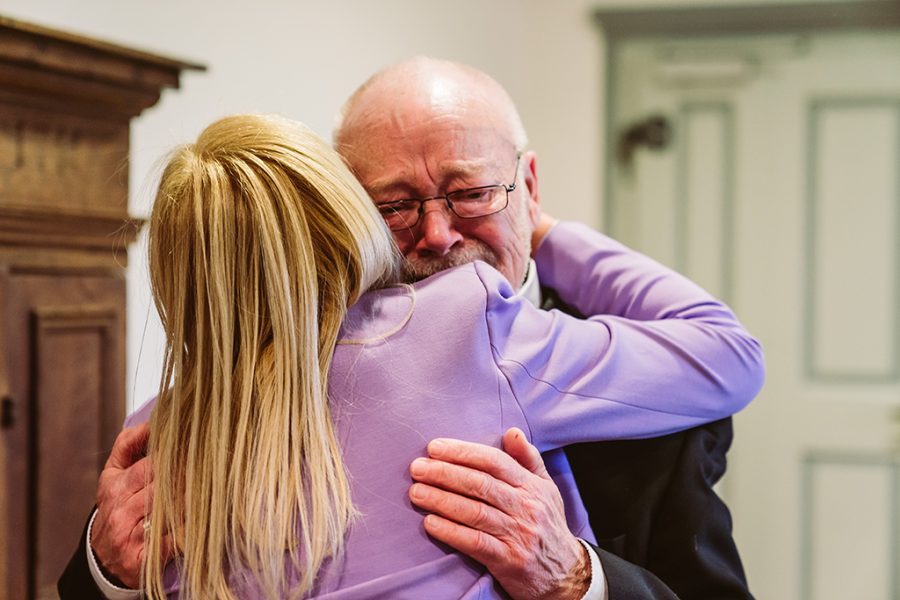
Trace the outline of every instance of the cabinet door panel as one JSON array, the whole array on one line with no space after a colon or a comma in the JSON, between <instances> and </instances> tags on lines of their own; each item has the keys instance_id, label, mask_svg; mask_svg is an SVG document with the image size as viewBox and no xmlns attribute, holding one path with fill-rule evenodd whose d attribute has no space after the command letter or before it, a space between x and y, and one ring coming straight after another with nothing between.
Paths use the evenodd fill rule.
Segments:
<instances>
[{"instance_id":1,"label":"cabinet door panel","mask_svg":"<svg viewBox=\"0 0 900 600\"><path fill-rule=\"evenodd\" d=\"M120 279L97 277L53 277L42 275L15 275L8 278L6 322L10 344L8 354L10 393L21 406L19 418L7 432L7 475L9 551L6 560L7 573L12 576L10 597L55 598L55 584L78 540L85 517L93 503L98 476L121 421L124 410L123 367L124 348L123 331L124 284Z\"/></svg>"}]
</instances>

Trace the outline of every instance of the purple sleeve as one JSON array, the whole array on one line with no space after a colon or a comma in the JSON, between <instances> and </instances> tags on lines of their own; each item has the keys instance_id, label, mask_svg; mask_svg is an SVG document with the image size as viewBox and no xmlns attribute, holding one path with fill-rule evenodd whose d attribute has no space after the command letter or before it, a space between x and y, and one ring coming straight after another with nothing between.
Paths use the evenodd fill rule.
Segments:
<instances>
[{"instance_id":1,"label":"purple sleeve","mask_svg":"<svg viewBox=\"0 0 900 600\"><path fill-rule=\"evenodd\" d=\"M124 423L124 427L130 427L144 423L149 421L157 399L157 397L155 396L146 401L137 409L126 417Z\"/></svg>"},{"instance_id":2,"label":"purple sleeve","mask_svg":"<svg viewBox=\"0 0 900 600\"><path fill-rule=\"evenodd\" d=\"M627 248L586 228L567 224L562 230L557 226L551 233L564 237L569 248L561 249L555 244L542 244L538 252L540 261L551 259L557 269L552 277L539 270L542 283L555 287L564 299L586 314L596 315L582 321L557 311L540 311L516 296L502 277L484 263L476 266L487 293L487 320L494 358L523 411L535 442L542 451L576 442L658 436L717 420L741 410L759 392L764 376L762 352L758 343L745 331L728 308L682 276ZM585 243L577 237L594 236Z\"/></svg>"},{"instance_id":3,"label":"purple sleeve","mask_svg":"<svg viewBox=\"0 0 900 600\"><path fill-rule=\"evenodd\" d=\"M536 252L535 260L541 285L552 288L565 303L575 308L584 315L615 315L641 321L674 318L692 318L691 309L702 309L709 319L715 312L736 326L736 319L730 310L688 279L614 240L579 223L560 222L548 233Z\"/></svg>"}]
</instances>

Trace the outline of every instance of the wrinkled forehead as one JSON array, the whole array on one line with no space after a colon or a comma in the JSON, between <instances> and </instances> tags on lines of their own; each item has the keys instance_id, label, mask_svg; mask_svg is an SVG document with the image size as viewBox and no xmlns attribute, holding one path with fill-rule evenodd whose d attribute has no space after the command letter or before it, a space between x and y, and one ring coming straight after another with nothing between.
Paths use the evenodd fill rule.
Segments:
<instances>
[{"instance_id":1,"label":"wrinkled forehead","mask_svg":"<svg viewBox=\"0 0 900 600\"><path fill-rule=\"evenodd\" d=\"M365 124L359 123L337 148L371 195L398 184L421 182L424 178L438 185L449 180L495 176L509 177L507 172L512 170L517 150L512 137L504 127L486 113L457 106L452 110L403 110L401 106L387 108L381 115L371 115Z\"/></svg>"},{"instance_id":2,"label":"wrinkled forehead","mask_svg":"<svg viewBox=\"0 0 900 600\"><path fill-rule=\"evenodd\" d=\"M349 163L358 170L369 167L368 162L385 153L396 155L413 155L419 152L457 154L461 160L490 154L511 145L515 153L514 110L502 92L467 77L425 73L412 77L386 77L362 91L345 113L343 127L337 143L338 149Z\"/></svg>"},{"instance_id":3,"label":"wrinkled forehead","mask_svg":"<svg viewBox=\"0 0 900 600\"><path fill-rule=\"evenodd\" d=\"M435 188L476 186L512 178L517 153L513 142L492 128L442 127L436 126L405 136L375 136L371 151L350 152L347 160L370 195L377 196L395 191L432 193Z\"/></svg>"}]
</instances>

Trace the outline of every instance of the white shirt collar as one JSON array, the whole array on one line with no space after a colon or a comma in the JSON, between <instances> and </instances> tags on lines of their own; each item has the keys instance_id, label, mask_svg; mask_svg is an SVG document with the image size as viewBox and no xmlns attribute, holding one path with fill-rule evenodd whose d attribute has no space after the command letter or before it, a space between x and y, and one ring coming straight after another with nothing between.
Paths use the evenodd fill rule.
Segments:
<instances>
[{"instance_id":1,"label":"white shirt collar","mask_svg":"<svg viewBox=\"0 0 900 600\"><path fill-rule=\"evenodd\" d=\"M540 307L541 303L540 285L538 279L537 269L534 260L529 260L528 266L525 279L518 291L517 295L524 298L537 307Z\"/></svg>"}]
</instances>

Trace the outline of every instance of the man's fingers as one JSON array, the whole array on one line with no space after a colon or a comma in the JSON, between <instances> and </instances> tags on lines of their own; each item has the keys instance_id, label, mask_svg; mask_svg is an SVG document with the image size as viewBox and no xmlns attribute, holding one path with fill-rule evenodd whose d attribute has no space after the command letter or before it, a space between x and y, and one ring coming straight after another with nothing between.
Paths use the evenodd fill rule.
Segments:
<instances>
[{"instance_id":1,"label":"man's fingers","mask_svg":"<svg viewBox=\"0 0 900 600\"><path fill-rule=\"evenodd\" d=\"M142 489L129 498L124 504L122 509L124 513L130 516L133 521L141 521L149 516L152 507L153 499L153 483Z\"/></svg>"},{"instance_id":2,"label":"man's fingers","mask_svg":"<svg viewBox=\"0 0 900 600\"><path fill-rule=\"evenodd\" d=\"M105 467L123 469L128 468L141 458L146 455L150 432L148 423L144 423L137 426L126 428L121 431L115 441Z\"/></svg>"},{"instance_id":3,"label":"man's fingers","mask_svg":"<svg viewBox=\"0 0 900 600\"><path fill-rule=\"evenodd\" d=\"M161 552L164 563L174 559L176 555L176 547L173 534L165 529L161 541ZM135 547L139 547L139 555L142 560L146 549L145 540L145 535L146 531L144 527L145 520L142 520L132 532L132 541Z\"/></svg>"},{"instance_id":4,"label":"man's fingers","mask_svg":"<svg viewBox=\"0 0 900 600\"><path fill-rule=\"evenodd\" d=\"M484 565L489 569L503 560L506 553L506 547L500 541L485 533L432 514L425 517L424 524L426 532L436 539L450 546Z\"/></svg>"},{"instance_id":5,"label":"man's fingers","mask_svg":"<svg viewBox=\"0 0 900 600\"><path fill-rule=\"evenodd\" d=\"M421 483L416 483L409 489L409 495L412 502L420 508L439 515L453 521L473 528L495 536L500 536L505 532L511 530L513 525L506 514L489 505L479 501Z\"/></svg>"},{"instance_id":6,"label":"man's fingers","mask_svg":"<svg viewBox=\"0 0 900 600\"><path fill-rule=\"evenodd\" d=\"M502 441L504 450L521 465L533 473L547 479L551 479L538 449L529 442L522 431L517 428L511 428L504 433Z\"/></svg>"},{"instance_id":7,"label":"man's fingers","mask_svg":"<svg viewBox=\"0 0 900 600\"><path fill-rule=\"evenodd\" d=\"M522 485L526 481L528 474L518 463L502 450L482 444L446 438L438 438L430 442L427 447L428 455L435 459L467 467L487 473L500 480L514 486Z\"/></svg>"},{"instance_id":8,"label":"man's fingers","mask_svg":"<svg viewBox=\"0 0 900 600\"><path fill-rule=\"evenodd\" d=\"M149 457L143 457L125 470L124 477L124 482L125 490L132 493L135 493L143 489L153 481L153 474L152 465Z\"/></svg>"},{"instance_id":9,"label":"man's fingers","mask_svg":"<svg viewBox=\"0 0 900 600\"><path fill-rule=\"evenodd\" d=\"M515 489L503 481L483 472L468 467L432 459L418 458L411 463L410 470L412 476L416 481L462 495L477 499L498 508L507 513L515 510L519 504ZM517 465L517 469L523 469Z\"/></svg>"},{"instance_id":10,"label":"man's fingers","mask_svg":"<svg viewBox=\"0 0 900 600\"><path fill-rule=\"evenodd\" d=\"M133 523L129 536L129 544L133 547L142 549L143 551L145 530L144 525L147 518L146 516Z\"/></svg>"},{"instance_id":11,"label":"man's fingers","mask_svg":"<svg viewBox=\"0 0 900 600\"><path fill-rule=\"evenodd\" d=\"M102 505L98 507L98 513L95 525L98 533L96 539L107 538L113 543L117 540L132 540L135 528L139 528L143 520L148 513L152 504L152 486L133 494L119 504L112 507Z\"/></svg>"},{"instance_id":12,"label":"man's fingers","mask_svg":"<svg viewBox=\"0 0 900 600\"><path fill-rule=\"evenodd\" d=\"M125 469L114 469L108 468L101 472L97 493L96 502L99 507L107 504L119 504L125 502L133 495L139 492L152 483L153 477L152 465L148 456L144 457Z\"/></svg>"}]
</instances>

